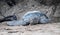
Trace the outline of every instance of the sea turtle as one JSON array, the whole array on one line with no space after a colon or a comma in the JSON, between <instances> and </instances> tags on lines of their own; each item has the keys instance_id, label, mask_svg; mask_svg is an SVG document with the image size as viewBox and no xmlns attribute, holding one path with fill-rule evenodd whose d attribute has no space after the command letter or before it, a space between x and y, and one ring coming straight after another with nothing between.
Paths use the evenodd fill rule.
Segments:
<instances>
[{"instance_id":1,"label":"sea turtle","mask_svg":"<svg viewBox=\"0 0 60 35\"><path fill-rule=\"evenodd\" d=\"M51 21L50 18L47 17L46 14L43 13L39 11L30 11L25 14L24 15L21 20L16 20L7 22L8 25L16 26L17 25L23 25L34 24L43 23L41 24L47 23Z\"/></svg>"}]
</instances>

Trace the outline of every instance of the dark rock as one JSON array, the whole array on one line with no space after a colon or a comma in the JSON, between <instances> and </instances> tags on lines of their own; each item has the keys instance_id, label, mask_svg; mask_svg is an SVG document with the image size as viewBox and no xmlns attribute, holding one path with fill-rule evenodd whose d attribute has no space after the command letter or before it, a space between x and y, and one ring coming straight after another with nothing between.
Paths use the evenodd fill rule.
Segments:
<instances>
[{"instance_id":1,"label":"dark rock","mask_svg":"<svg viewBox=\"0 0 60 35\"><path fill-rule=\"evenodd\" d=\"M47 5L56 5L60 3L60 0L34 0L42 4Z\"/></svg>"},{"instance_id":2,"label":"dark rock","mask_svg":"<svg viewBox=\"0 0 60 35\"><path fill-rule=\"evenodd\" d=\"M14 15L10 15L12 16L3 17L5 18L0 19L0 22L9 21L17 20L17 17Z\"/></svg>"}]
</instances>

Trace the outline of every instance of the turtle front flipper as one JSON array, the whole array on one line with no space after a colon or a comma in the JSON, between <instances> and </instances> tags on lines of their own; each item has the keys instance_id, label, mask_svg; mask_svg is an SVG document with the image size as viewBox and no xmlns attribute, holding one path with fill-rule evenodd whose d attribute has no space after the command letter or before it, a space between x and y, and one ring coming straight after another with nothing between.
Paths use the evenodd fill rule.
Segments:
<instances>
[{"instance_id":1,"label":"turtle front flipper","mask_svg":"<svg viewBox=\"0 0 60 35\"><path fill-rule=\"evenodd\" d=\"M8 20L7 25L11 26L15 26L26 25L27 23L22 20L16 20L14 21L9 21Z\"/></svg>"}]
</instances>

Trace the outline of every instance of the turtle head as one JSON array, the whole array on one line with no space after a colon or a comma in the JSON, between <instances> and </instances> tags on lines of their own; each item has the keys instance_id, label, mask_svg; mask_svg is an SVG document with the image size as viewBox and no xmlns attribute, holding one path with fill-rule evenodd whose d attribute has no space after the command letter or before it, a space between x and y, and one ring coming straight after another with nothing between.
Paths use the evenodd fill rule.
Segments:
<instances>
[{"instance_id":1,"label":"turtle head","mask_svg":"<svg viewBox=\"0 0 60 35\"><path fill-rule=\"evenodd\" d=\"M51 22L51 19L45 15L44 15L40 17L40 23L47 23Z\"/></svg>"}]
</instances>

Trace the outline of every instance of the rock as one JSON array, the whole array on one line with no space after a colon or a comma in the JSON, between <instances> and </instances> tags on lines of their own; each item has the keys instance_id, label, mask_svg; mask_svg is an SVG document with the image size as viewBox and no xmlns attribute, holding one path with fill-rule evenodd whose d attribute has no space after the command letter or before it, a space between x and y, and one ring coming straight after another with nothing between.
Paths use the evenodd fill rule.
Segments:
<instances>
[{"instance_id":1,"label":"rock","mask_svg":"<svg viewBox=\"0 0 60 35\"><path fill-rule=\"evenodd\" d=\"M58 5L56 9L56 11L54 15L54 17L60 17L60 5Z\"/></svg>"},{"instance_id":2,"label":"rock","mask_svg":"<svg viewBox=\"0 0 60 35\"><path fill-rule=\"evenodd\" d=\"M1 14L0 12L1 16L5 16L4 15L6 12L7 11L11 8L5 3L7 2L4 2L0 1L0 10Z\"/></svg>"},{"instance_id":3,"label":"rock","mask_svg":"<svg viewBox=\"0 0 60 35\"><path fill-rule=\"evenodd\" d=\"M46 5L56 5L60 3L60 0L34 0L41 4Z\"/></svg>"}]
</instances>

